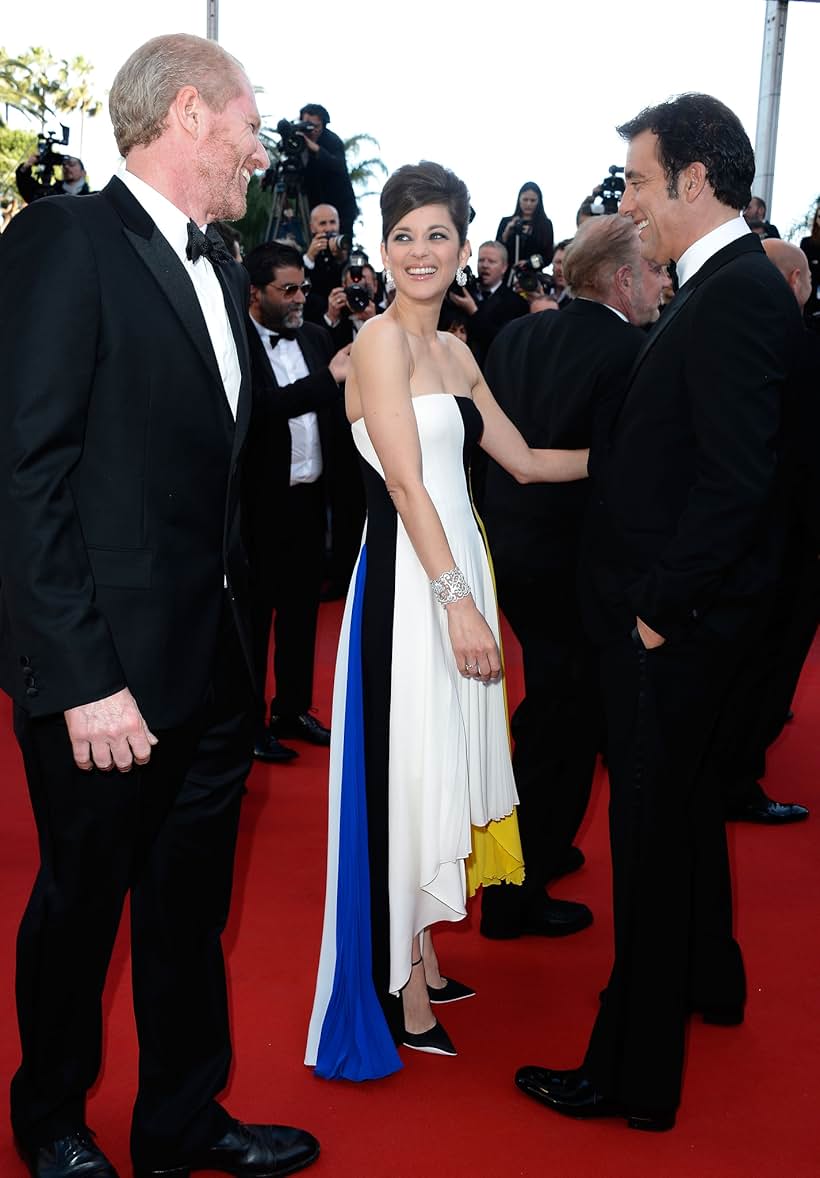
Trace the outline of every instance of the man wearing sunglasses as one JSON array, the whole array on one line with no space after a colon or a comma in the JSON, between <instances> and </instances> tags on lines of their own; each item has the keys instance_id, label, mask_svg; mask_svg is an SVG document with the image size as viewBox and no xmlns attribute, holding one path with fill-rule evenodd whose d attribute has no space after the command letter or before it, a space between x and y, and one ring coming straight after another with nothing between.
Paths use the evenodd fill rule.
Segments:
<instances>
[{"instance_id":1,"label":"man wearing sunglasses","mask_svg":"<svg viewBox=\"0 0 820 1178\"><path fill-rule=\"evenodd\" d=\"M326 477L330 458L333 409L341 403L340 387L347 377L349 346L335 352L328 330L304 321L305 298L310 289L299 250L287 244L269 241L253 250L245 260L251 283L249 335L255 415L246 461L244 487L248 526L247 537L255 573L253 616L258 682L265 688L272 615L275 608L274 641L275 696L270 703L270 722L266 729L264 707L260 708L254 756L266 762L284 762L296 756L296 751L280 743L279 737L300 739L321 746L329 744L330 732L311 715L315 637L324 561L327 522Z\"/></svg>"}]
</instances>

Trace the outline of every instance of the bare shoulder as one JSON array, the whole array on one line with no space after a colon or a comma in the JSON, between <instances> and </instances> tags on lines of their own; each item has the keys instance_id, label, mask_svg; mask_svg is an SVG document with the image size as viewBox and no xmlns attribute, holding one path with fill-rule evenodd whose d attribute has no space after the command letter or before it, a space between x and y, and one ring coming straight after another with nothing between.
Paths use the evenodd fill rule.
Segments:
<instances>
[{"instance_id":1,"label":"bare shoulder","mask_svg":"<svg viewBox=\"0 0 820 1178\"><path fill-rule=\"evenodd\" d=\"M480 371L474 356L466 343L451 333L439 331L438 335L440 340L446 348L448 353L463 371L471 389L475 387L480 378Z\"/></svg>"},{"instance_id":2,"label":"bare shoulder","mask_svg":"<svg viewBox=\"0 0 820 1178\"><path fill-rule=\"evenodd\" d=\"M405 330L392 317L385 314L376 316L364 323L357 334L354 347L360 351L364 348L396 347L400 345L408 347Z\"/></svg>"}]
</instances>

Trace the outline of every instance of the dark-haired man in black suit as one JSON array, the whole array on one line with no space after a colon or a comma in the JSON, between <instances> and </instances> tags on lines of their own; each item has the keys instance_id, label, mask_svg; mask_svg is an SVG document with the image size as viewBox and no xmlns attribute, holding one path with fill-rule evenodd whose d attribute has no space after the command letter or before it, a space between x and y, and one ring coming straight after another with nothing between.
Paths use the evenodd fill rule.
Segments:
<instances>
[{"instance_id":1,"label":"dark-haired man in black suit","mask_svg":"<svg viewBox=\"0 0 820 1178\"><path fill-rule=\"evenodd\" d=\"M251 280L249 337L256 413L254 433L249 444L244 482L248 539L252 557L255 661L260 688L264 691L272 613L275 608L274 639L275 698L271 701L269 727L264 729L264 707L257 730L254 754L261 761L285 761L295 755L278 737L301 739L317 745L329 745L330 731L311 714L316 629L323 572L327 524L326 477L333 427L332 412L341 402L340 387L348 372L349 345L335 352L329 331L302 320L308 285L298 249L272 241L255 248L244 261Z\"/></svg>"},{"instance_id":2,"label":"dark-haired man in black suit","mask_svg":"<svg viewBox=\"0 0 820 1178\"><path fill-rule=\"evenodd\" d=\"M500 605L522 647L526 696L512 717L513 764L520 801L518 815L527 874L522 887L490 888L483 892L481 932L491 938L510 938L524 933L556 936L577 932L592 921L586 905L551 898L545 891L549 882L584 862L573 842L588 803L597 752L602 745L596 654L583 629L577 590L578 553L588 498L594 487L594 465L622 399L629 370L645 338L640 326L657 320L664 269L641 258L637 231L628 219L613 216L589 219L567 249L564 266L574 296L564 314L531 314L508 325L497 335L486 362L486 378L502 407L532 447L591 448L590 480L575 484L522 486L490 459L480 508L492 550Z\"/></svg>"},{"instance_id":3,"label":"dark-haired man in black suit","mask_svg":"<svg viewBox=\"0 0 820 1178\"><path fill-rule=\"evenodd\" d=\"M204 231L212 220L242 216L251 174L268 164L253 90L239 63L215 43L187 35L156 37L134 52L115 77L109 105L125 170L98 195L42 199L15 219L0 240L0 347L5 361L0 430L0 683L15 699L15 729L22 750L39 838L41 865L21 924L17 948L17 991L22 1061L12 1083L11 1114L19 1149L35 1178L117 1178L85 1123L86 1096L101 1067L103 986L126 895L130 895L133 995L141 1058L130 1142L136 1178L213 1169L239 1176L289 1173L315 1159L319 1145L310 1134L283 1126L243 1126L216 1101L229 1076L231 1045L221 936L228 914L241 797L251 761L253 684L246 560L240 539L239 484L251 413L246 274ZM53 281L54 258L72 275L71 298Z\"/></svg>"},{"instance_id":4,"label":"dark-haired man in black suit","mask_svg":"<svg viewBox=\"0 0 820 1178\"><path fill-rule=\"evenodd\" d=\"M755 157L738 117L710 95L690 94L648 110L618 130L629 141L621 213L636 222L645 256L659 263L675 260L681 288L637 358L593 499L588 544L588 621L600 643L608 729L616 959L582 1067L568 1072L529 1066L515 1076L520 1088L556 1111L576 1117L625 1116L634 1129L671 1129L680 1095L686 1013L695 1009L712 1023L739 1023L744 1016L745 980L740 950L732 935L731 891L720 785L702 771L714 727L745 640L777 578L782 537L775 523L775 481L782 394L801 321L794 299L740 214L748 203Z\"/></svg>"},{"instance_id":5,"label":"dark-haired man in black suit","mask_svg":"<svg viewBox=\"0 0 820 1178\"><path fill-rule=\"evenodd\" d=\"M457 294L450 293L449 298L453 304L468 315L468 343L479 364L483 365L489 348L499 331L508 323L528 313L528 303L509 288L504 281L508 266L508 252L502 242L490 241L482 244L479 248L477 266L479 283L477 299L465 289Z\"/></svg>"}]
</instances>

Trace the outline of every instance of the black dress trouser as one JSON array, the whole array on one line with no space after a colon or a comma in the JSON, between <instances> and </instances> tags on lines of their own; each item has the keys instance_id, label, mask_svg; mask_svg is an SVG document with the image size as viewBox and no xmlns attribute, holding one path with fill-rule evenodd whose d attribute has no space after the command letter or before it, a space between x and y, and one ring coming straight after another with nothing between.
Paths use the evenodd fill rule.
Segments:
<instances>
[{"instance_id":1,"label":"black dress trouser","mask_svg":"<svg viewBox=\"0 0 820 1178\"><path fill-rule=\"evenodd\" d=\"M160 738L147 766L136 766L128 773L79 770L74 763L63 715L31 720L21 709L15 709L15 730L23 755L39 840L41 863L19 931L17 946L17 1004L23 1060L11 1084L12 1121L17 1138L30 1147L61 1137L84 1123L86 1094L98 1075L101 1060L103 987L125 899L130 894L133 999L140 1047L138 1092L132 1121L132 1151L136 1162L173 1162L218 1139L231 1120L214 1099L227 1082L231 1053L225 974L220 938L228 916L241 799L250 765L252 699L249 676L226 602L207 699L185 727L154 733Z\"/></svg>"},{"instance_id":2,"label":"black dress trouser","mask_svg":"<svg viewBox=\"0 0 820 1178\"><path fill-rule=\"evenodd\" d=\"M737 646L700 630L684 639L645 651L636 631L602 648L602 681L608 733L607 750L611 792L610 821L616 958L583 1065L596 1088L634 1110L670 1110L679 1103L686 1015L693 1008L741 1006L745 998L745 978L740 950L732 934L731 888L720 785L708 772L706 753L737 656Z\"/></svg>"},{"instance_id":3,"label":"black dress trouser","mask_svg":"<svg viewBox=\"0 0 820 1178\"><path fill-rule=\"evenodd\" d=\"M527 876L523 887L484 889L483 903L497 921L521 918L511 910L538 903L549 880L558 873L586 812L601 736L602 722L596 651L584 633L579 613L574 565L530 574L508 569L500 562L495 565L499 604L522 648L525 696L510 720L514 742L513 769L520 802L517 812Z\"/></svg>"}]
</instances>

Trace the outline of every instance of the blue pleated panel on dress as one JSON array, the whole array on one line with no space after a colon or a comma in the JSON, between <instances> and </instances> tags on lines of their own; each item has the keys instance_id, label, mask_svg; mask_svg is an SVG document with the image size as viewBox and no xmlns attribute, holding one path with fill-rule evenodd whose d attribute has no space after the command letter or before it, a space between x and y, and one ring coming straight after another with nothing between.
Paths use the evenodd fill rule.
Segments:
<instances>
[{"instance_id":1,"label":"blue pleated panel on dress","mask_svg":"<svg viewBox=\"0 0 820 1178\"><path fill-rule=\"evenodd\" d=\"M360 555L351 616L345 711L339 835L339 862L337 882L336 957L332 989L322 1025L314 1071L324 1078L368 1079L384 1077L403 1067L373 985L370 916L370 887L365 774L363 696L361 649L362 617L367 558L366 544Z\"/></svg>"}]
</instances>

